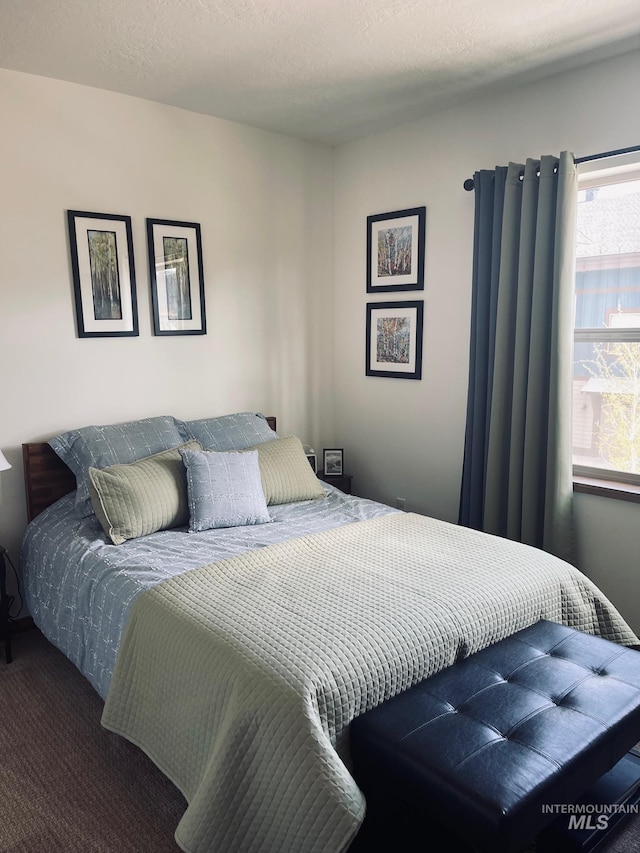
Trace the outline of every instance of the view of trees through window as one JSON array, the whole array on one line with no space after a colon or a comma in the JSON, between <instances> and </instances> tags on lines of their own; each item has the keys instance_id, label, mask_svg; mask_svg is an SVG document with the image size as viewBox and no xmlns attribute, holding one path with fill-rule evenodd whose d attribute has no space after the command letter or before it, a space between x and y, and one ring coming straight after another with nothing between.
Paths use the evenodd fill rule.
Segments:
<instances>
[{"instance_id":1,"label":"view of trees through window","mask_svg":"<svg viewBox=\"0 0 640 853\"><path fill-rule=\"evenodd\" d=\"M621 480L640 481L640 161L634 171L593 173L580 182L577 225L573 402L573 459L576 472Z\"/></svg>"}]
</instances>

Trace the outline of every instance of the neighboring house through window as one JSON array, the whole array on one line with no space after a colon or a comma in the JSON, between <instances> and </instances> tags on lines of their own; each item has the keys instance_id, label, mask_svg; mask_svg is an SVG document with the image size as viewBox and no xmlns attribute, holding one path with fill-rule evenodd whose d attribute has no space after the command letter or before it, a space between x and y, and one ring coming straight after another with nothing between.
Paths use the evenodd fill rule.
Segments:
<instances>
[{"instance_id":1,"label":"neighboring house through window","mask_svg":"<svg viewBox=\"0 0 640 853\"><path fill-rule=\"evenodd\" d=\"M573 405L573 458L575 475L640 486L640 155L636 153L613 161L583 163L580 168L577 223Z\"/></svg>"}]
</instances>

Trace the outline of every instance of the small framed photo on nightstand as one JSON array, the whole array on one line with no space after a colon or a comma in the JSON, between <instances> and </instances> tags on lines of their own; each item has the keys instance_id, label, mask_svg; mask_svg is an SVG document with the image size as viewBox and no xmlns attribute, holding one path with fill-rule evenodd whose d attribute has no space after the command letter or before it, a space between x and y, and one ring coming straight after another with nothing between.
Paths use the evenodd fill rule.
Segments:
<instances>
[{"instance_id":1,"label":"small framed photo on nightstand","mask_svg":"<svg viewBox=\"0 0 640 853\"><path fill-rule=\"evenodd\" d=\"M343 449L323 449L323 470L325 476L342 476L344 472L343 463L343 457L344 453Z\"/></svg>"}]
</instances>

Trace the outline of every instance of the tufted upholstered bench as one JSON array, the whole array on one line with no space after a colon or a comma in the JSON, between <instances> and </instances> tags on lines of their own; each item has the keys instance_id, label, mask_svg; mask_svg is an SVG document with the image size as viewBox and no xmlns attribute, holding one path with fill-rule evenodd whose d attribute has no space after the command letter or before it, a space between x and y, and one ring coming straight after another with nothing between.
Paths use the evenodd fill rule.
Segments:
<instances>
[{"instance_id":1,"label":"tufted upholstered bench","mask_svg":"<svg viewBox=\"0 0 640 853\"><path fill-rule=\"evenodd\" d=\"M640 653L552 622L541 621L432 676L353 721L351 728L351 745L354 773L369 805L403 801L404 809L422 820L425 840L429 834L428 817L435 817L480 849L493 852L521 850L554 816L543 811L544 805L573 804L596 780L616 764L640 738Z\"/></svg>"}]
</instances>

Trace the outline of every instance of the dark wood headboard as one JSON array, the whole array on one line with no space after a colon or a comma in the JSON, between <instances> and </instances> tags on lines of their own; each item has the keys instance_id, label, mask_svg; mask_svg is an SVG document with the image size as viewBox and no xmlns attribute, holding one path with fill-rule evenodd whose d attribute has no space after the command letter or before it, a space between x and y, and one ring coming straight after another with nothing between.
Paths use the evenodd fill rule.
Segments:
<instances>
[{"instance_id":1,"label":"dark wood headboard","mask_svg":"<svg viewBox=\"0 0 640 853\"><path fill-rule=\"evenodd\" d=\"M76 488L76 479L73 473L45 441L35 443L26 443L22 445L28 522L30 521L50 505ZM273 415L266 418L272 430L276 431L276 419Z\"/></svg>"},{"instance_id":2,"label":"dark wood headboard","mask_svg":"<svg viewBox=\"0 0 640 853\"><path fill-rule=\"evenodd\" d=\"M76 482L75 475L55 453L49 445L45 443L28 443L22 445L28 522L50 505L63 496L76 488Z\"/></svg>"}]
</instances>

